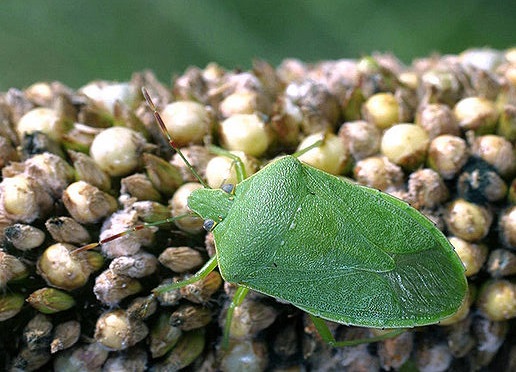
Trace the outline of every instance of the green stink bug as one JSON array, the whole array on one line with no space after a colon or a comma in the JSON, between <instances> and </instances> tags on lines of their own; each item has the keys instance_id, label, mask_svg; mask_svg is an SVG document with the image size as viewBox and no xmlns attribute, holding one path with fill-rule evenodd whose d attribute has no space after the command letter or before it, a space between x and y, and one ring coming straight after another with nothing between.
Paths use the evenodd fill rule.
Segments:
<instances>
[{"instance_id":1,"label":"green stink bug","mask_svg":"<svg viewBox=\"0 0 516 372\"><path fill-rule=\"evenodd\" d=\"M302 163L295 156L285 156L273 161L247 179L240 160L226 150L219 149L215 151L234 158L240 182L232 188L212 189L206 187L193 191L188 200L189 208L205 220L205 227L213 233L217 253L195 275L186 280L157 287L154 291L155 295L186 286L205 277L218 266L221 276L228 282L236 284L238 288L227 314L223 345L228 343L231 318L235 307L241 303L250 289L292 304L310 314L323 339L336 346L352 345L358 342L336 342L321 318L343 324L379 328L405 328L436 323L456 312L466 296L467 284L462 263L445 236L424 216L406 203L390 195L339 178ZM174 148L201 183L205 184L175 145L147 92L142 91L169 143ZM402 331L394 331L391 336Z\"/></svg>"}]
</instances>

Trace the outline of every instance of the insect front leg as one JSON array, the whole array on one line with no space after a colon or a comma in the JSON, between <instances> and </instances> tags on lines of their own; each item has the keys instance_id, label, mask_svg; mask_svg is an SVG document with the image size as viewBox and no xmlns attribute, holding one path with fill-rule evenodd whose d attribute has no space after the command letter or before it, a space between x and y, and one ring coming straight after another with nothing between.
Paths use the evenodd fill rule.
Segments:
<instances>
[{"instance_id":1,"label":"insect front leg","mask_svg":"<svg viewBox=\"0 0 516 372\"><path fill-rule=\"evenodd\" d=\"M323 340L333 347L338 347L353 346L381 341L387 339L395 337L401 334L407 330L404 329L394 329L382 335L374 337L365 338L350 340L336 341L333 335L324 320L311 314L309 314L312 321L318 332Z\"/></svg>"},{"instance_id":2,"label":"insect front leg","mask_svg":"<svg viewBox=\"0 0 516 372\"><path fill-rule=\"evenodd\" d=\"M249 289L245 287L239 286L236 291L234 295L231 303L227 311L223 334L222 345L221 343L222 349L227 349L229 345L229 341L230 335L231 325L235 308L241 305L249 291Z\"/></svg>"},{"instance_id":3,"label":"insect front leg","mask_svg":"<svg viewBox=\"0 0 516 372\"><path fill-rule=\"evenodd\" d=\"M237 183L241 182L247 178L247 174L244 163L240 157L236 155L225 149L215 146L210 146L210 152L216 155L227 157L233 160L236 172L237 179Z\"/></svg>"},{"instance_id":4,"label":"insect front leg","mask_svg":"<svg viewBox=\"0 0 516 372\"><path fill-rule=\"evenodd\" d=\"M153 291L153 295L157 296L175 289L179 289L203 279L208 276L208 274L214 270L217 266L217 259L215 254L214 256L210 258L202 268L195 274L191 277L185 280L173 283L166 284L156 287Z\"/></svg>"}]
</instances>

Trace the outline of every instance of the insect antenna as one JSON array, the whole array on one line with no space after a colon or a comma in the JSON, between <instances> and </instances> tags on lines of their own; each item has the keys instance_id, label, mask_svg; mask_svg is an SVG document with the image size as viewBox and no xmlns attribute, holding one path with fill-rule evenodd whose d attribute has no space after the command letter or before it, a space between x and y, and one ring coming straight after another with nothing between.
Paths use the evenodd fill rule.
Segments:
<instances>
[{"instance_id":1,"label":"insect antenna","mask_svg":"<svg viewBox=\"0 0 516 372\"><path fill-rule=\"evenodd\" d=\"M142 93L148 105L153 112L156 122L157 122L162 133L167 139L170 146L181 158L185 164L199 182L206 188L210 188L194 168L189 162L179 148L169 133L161 117L146 88L142 86Z\"/></svg>"},{"instance_id":2,"label":"insect antenna","mask_svg":"<svg viewBox=\"0 0 516 372\"><path fill-rule=\"evenodd\" d=\"M113 235L107 237L96 242L85 245L78 248L72 251L73 254L77 254L81 252L93 249L103 244L110 242L119 238L123 236L131 234L149 227L162 225L166 223L170 223L183 218L187 217L191 217L193 214L188 213L173 217L153 222L146 222L132 227Z\"/></svg>"}]
</instances>

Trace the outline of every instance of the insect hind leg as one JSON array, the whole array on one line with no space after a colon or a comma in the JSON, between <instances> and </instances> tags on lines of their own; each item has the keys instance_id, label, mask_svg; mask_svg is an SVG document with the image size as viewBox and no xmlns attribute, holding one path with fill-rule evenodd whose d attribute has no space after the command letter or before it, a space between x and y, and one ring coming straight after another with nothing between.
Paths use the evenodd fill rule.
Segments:
<instances>
[{"instance_id":1,"label":"insect hind leg","mask_svg":"<svg viewBox=\"0 0 516 372\"><path fill-rule=\"evenodd\" d=\"M354 346L381 341L398 336L406 331L405 329L395 329L391 330L385 334L374 337L355 339L352 340L336 341L333 335L327 325L323 319L313 315L309 314L312 321L322 339L326 342L333 347L339 347Z\"/></svg>"}]
</instances>

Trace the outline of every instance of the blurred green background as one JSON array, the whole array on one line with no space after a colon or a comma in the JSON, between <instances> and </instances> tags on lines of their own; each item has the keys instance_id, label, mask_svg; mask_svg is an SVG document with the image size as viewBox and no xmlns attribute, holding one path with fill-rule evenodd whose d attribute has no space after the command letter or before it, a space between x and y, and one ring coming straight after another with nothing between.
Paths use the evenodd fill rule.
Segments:
<instances>
[{"instance_id":1,"label":"blurred green background","mask_svg":"<svg viewBox=\"0 0 516 372\"><path fill-rule=\"evenodd\" d=\"M501 49L516 45L516 0L487 0L465 1L438 0L434 1L405 0L401 1L373 0L265 0L257 1L235 0L204 1L140 0L0 0L0 90L4 91L10 87L23 88L36 81L57 80L76 88L94 79L128 80L132 72L148 68L154 70L162 82L169 82L173 74L182 73L189 65L204 66L212 60L228 68L249 68L253 58L259 57L276 65L287 56L309 61L324 59L353 58L376 51L391 51L406 62L435 52L458 53L470 47L488 46Z\"/></svg>"}]
</instances>

